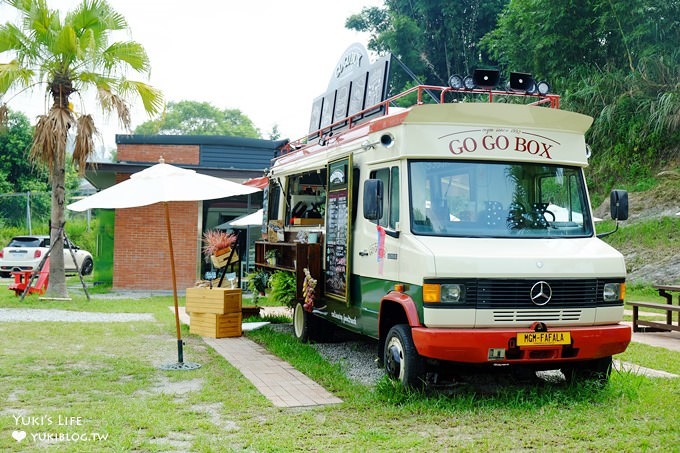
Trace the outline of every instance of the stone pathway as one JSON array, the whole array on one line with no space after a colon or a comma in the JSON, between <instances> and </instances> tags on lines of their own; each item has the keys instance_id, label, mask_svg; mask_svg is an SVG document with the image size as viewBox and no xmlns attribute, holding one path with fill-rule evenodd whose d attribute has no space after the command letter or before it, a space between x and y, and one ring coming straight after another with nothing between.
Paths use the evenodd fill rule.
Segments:
<instances>
[{"instance_id":1,"label":"stone pathway","mask_svg":"<svg viewBox=\"0 0 680 453\"><path fill-rule=\"evenodd\" d=\"M343 403L342 401L288 363L267 351L260 345L244 337L222 338L218 339L203 337L204 341L227 360L252 382L255 387L277 407L297 407L312 406ZM180 307L180 321L186 324L190 324L190 317L186 313L184 307ZM173 312L175 307L169 307Z\"/></svg>"}]
</instances>

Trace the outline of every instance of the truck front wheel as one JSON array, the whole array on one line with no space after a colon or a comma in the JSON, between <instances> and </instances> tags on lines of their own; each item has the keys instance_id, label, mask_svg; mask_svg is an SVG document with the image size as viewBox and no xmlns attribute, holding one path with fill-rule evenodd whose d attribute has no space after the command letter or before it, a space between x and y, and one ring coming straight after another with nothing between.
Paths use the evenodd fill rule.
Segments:
<instances>
[{"instance_id":1,"label":"truck front wheel","mask_svg":"<svg viewBox=\"0 0 680 453\"><path fill-rule=\"evenodd\" d=\"M399 324L392 327L389 331L386 337L383 356L385 369L386 373L390 378L398 380L404 387L421 387L423 383L424 363L422 358L418 353L413 342L410 327L405 324Z\"/></svg>"}]
</instances>

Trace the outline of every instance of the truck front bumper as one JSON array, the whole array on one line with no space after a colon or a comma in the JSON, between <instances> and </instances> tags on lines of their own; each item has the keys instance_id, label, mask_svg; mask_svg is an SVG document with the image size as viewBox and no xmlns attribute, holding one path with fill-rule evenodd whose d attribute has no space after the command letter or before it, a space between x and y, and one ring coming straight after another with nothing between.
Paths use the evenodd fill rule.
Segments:
<instances>
[{"instance_id":1,"label":"truck front bumper","mask_svg":"<svg viewBox=\"0 0 680 453\"><path fill-rule=\"evenodd\" d=\"M518 333L535 331L528 329L452 329L417 327L412 328L412 335L415 346L420 355L428 358L463 363L511 363L534 364L549 362L566 362L602 358L623 352L631 340L632 332L631 327L623 324L581 327L562 327L549 329L549 331L569 332L571 339L570 344L560 345L541 345L517 346Z\"/></svg>"}]
</instances>

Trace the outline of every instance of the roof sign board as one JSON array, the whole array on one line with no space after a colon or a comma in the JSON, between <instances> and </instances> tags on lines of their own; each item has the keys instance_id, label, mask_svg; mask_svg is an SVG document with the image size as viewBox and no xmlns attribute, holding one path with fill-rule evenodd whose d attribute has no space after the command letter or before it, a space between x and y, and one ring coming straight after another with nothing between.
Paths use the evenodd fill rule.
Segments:
<instances>
[{"instance_id":1,"label":"roof sign board","mask_svg":"<svg viewBox=\"0 0 680 453\"><path fill-rule=\"evenodd\" d=\"M375 105L386 99L390 58L390 54L381 58L374 63L370 63L367 51L361 44L352 44L343 54L335 68L328 85L327 91L313 101L309 129L310 134L320 129L326 128L332 125L332 129L340 129L348 125L348 121L342 121L351 116L354 123L363 118L384 112L385 108L381 107L356 115L368 107Z\"/></svg>"}]
</instances>

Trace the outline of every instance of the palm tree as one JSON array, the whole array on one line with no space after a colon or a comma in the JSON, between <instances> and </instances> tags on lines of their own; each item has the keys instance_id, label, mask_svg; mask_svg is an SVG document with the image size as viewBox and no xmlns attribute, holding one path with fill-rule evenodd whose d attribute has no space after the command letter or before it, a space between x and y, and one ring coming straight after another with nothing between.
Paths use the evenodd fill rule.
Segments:
<instances>
[{"instance_id":1,"label":"palm tree","mask_svg":"<svg viewBox=\"0 0 680 453\"><path fill-rule=\"evenodd\" d=\"M75 143L72 160L81 175L85 172L87 159L94 153L94 136L97 132L93 118L88 114L74 112L70 99L74 94L79 97L81 107L85 100L81 96L86 90L95 90L98 103L105 112L116 114L122 126L130 130L130 111L128 99L135 96L140 98L147 113L154 115L160 112L164 105L161 92L145 83L128 79L124 76L130 70L146 76L150 71L149 59L140 43L130 41L109 43L111 32L128 29L126 20L104 0L85 0L61 20L58 11L49 9L45 0L4 0L19 12L22 20L19 25L8 23L0 25L0 53L8 52L14 58L7 63L0 63L0 101L9 93L39 87L45 88L46 105L52 101L48 114L38 116L33 143L29 154L31 159L44 163L49 170L52 193L51 222L51 240L54 245L50 262L50 294L67 298L63 257L63 236L60 232L64 224L66 151L68 134L75 134ZM0 118L8 109L4 101L0 108Z\"/></svg>"}]
</instances>

